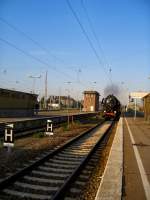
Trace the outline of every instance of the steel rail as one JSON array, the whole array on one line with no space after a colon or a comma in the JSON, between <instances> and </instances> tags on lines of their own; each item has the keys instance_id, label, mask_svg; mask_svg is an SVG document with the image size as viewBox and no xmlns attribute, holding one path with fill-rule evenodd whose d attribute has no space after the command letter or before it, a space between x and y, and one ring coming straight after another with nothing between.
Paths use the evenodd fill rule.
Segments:
<instances>
[{"instance_id":1,"label":"steel rail","mask_svg":"<svg viewBox=\"0 0 150 200\"><path fill-rule=\"evenodd\" d=\"M49 153L47 155L31 164L29 166L25 167L21 170L10 176L6 178L0 182L0 191L4 189L9 186L20 178L24 176L35 168L37 167L55 155L72 144L73 143L84 136L85 135L89 133L105 122L103 121L101 122L95 126L91 128L83 133L77 136L72 139L71 139L61 146Z\"/></svg>"},{"instance_id":2,"label":"steel rail","mask_svg":"<svg viewBox=\"0 0 150 200\"><path fill-rule=\"evenodd\" d=\"M78 176L83 169L86 164L90 159L93 154L96 150L105 137L109 132L112 128L115 122L114 120L112 123L105 132L99 139L97 142L90 151L81 163L73 172L68 178L64 184L62 186L57 192L53 198L51 199L54 200L59 200L64 198L66 191L70 188L70 184L77 179Z\"/></svg>"}]
</instances>

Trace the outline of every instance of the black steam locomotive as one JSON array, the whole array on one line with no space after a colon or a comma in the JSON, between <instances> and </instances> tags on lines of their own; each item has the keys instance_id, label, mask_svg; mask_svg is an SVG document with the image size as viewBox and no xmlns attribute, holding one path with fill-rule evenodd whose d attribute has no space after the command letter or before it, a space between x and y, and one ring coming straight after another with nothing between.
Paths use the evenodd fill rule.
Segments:
<instances>
[{"instance_id":1,"label":"black steam locomotive","mask_svg":"<svg viewBox=\"0 0 150 200\"><path fill-rule=\"evenodd\" d=\"M119 116L121 113L121 105L119 100L113 95L109 95L105 98L103 98L102 103L103 113L103 117L106 119L114 119L114 118Z\"/></svg>"}]
</instances>

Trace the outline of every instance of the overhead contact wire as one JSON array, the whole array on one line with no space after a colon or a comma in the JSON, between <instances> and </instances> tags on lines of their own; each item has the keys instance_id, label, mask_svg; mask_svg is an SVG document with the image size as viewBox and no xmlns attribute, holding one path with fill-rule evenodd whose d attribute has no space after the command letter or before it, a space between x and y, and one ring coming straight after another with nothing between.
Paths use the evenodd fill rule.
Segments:
<instances>
[{"instance_id":1,"label":"overhead contact wire","mask_svg":"<svg viewBox=\"0 0 150 200\"><path fill-rule=\"evenodd\" d=\"M93 52L95 55L100 65L103 69L108 78L109 78L106 70L101 64L102 64L102 62L93 44L91 40L90 39L90 38L87 33L78 16L70 3L69 0L66 0L67 3L69 8L70 8L71 11L76 20L80 27L90 46L93 51Z\"/></svg>"},{"instance_id":2,"label":"overhead contact wire","mask_svg":"<svg viewBox=\"0 0 150 200\"><path fill-rule=\"evenodd\" d=\"M99 40L95 30L92 22L89 15L88 11L85 6L83 0L81 0L81 4L87 18L88 23L90 28L92 32L94 37L99 49L103 55L104 59L104 63L105 62L108 67L109 65L105 55L102 47ZM112 80L110 76L111 85L112 84Z\"/></svg>"},{"instance_id":3,"label":"overhead contact wire","mask_svg":"<svg viewBox=\"0 0 150 200\"><path fill-rule=\"evenodd\" d=\"M49 54L54 58L60 62L63 62L65 65L65 61L58 57L52 54L44 47L38 42L31 37L26 33L15 26L11 23L4 19L5 18L0 17L0 21L1 21L11 28L12 29L25 37L32 42L37 46ZM16 49L20 51L21 50L21 52L27 56L29 56L37 60L43 64L47 65L49 68L49 64L44 62L40 59L28 53L23 50L22 50L16 46L14 44L10 45L12 46ZM65 73L60 71L56 70L56 68L53 68L53 70L60 72L69 77L72 79L74 77L72 77ZM77 83L82 85L85 86L87 86L81 82L79 83L78 81ZM5 40L8 45L11 43ZM51 67L52 69L52 66Z\"/></svg>"},{"instance_id":4,"label":"overhead contact wire","mask_svg":"<svg viewBox=\"0 0 150 200\"><path fill-rule=\"evenodd\" d=\"M31 58L44 65L51 68L52 69L57 72L61 73L65 76L72 78L72 77L65 73L61 71L59 71L54 67L50 66L49 64L34 56L30 54L24 50L22 50L22 49L18 47L14 44L2 38L0 38L1 41L14 48L18 51L27 56Z\"/></svg>"}]
</instances>

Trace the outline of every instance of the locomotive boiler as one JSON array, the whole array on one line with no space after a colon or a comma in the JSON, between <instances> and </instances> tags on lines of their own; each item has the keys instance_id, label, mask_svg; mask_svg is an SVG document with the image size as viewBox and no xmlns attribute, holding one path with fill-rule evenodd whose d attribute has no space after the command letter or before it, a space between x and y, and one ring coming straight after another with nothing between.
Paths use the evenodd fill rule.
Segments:
<instances>
[{"instance_id":1,"label":"locomotive boiler","mask_svg":"<svg viewBox=\"0 0 150 200\"><path fill-rule=\"evenodd\" d=\"M105 98L103 98L102 103L103 113L103 117L106 119L112 119L120 115L121 111L121 106L120 102L115 96L111 94L112 95L109 95Z\"/></svg>"}]
</instances>

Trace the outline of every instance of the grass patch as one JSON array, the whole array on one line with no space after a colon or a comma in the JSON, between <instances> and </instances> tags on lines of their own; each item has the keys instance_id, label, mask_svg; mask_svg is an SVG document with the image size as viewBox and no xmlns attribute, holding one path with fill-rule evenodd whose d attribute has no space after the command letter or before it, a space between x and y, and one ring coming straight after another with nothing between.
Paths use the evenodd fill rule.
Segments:
<instances>
[{"instance_id":1,"label":"grass patch","mask_svg":"<svg viewBox=\"0 0 150 200\"><path fill-rule=\"evenodd\" d=\"M76 125L80 126L82 123L78 120L77 120L73 123Z\"/></svg>"},{"instance_id":2,"label":"grass patch","mask_svg":"<svg viewBox=\"0 0 150 200\"><path fill-rule=\"evenodd\" d=\"M44 132L37 132L39 133L34 133L33 136L35 138L43 138L44 136Z\"/></svg>"},{"instance_id":3,"label":"grass patch","mask_svg":"<svg viewBox=\"0 0 150 200\"><path fill-rule=\"evenodd\" d=\"M90 124L94 124L98 123L103 119L101 115L96 115L98 116L90 117L88 118L83 121L84 124L87 124L85 123Z\"/></svg>"},{"instance_id":4,"label":"grass patch","mask_svg":"<svg viewBox=\"0 0 150 200\"><path fill-rule=\"evenodd\" d=\"M64 123L62 126L63 131L69 131L70 130L70 126L68 126L68 123Z\"/></svg>"},{"instance_id":5,"label":"grass patch","mask_svg":"<svg viewBox=\"0 0 150 200\"><path fill-rule=\"evenodd\" d=\"M65 122L63 125L62 123L61 129L62 127L62 131L69 131L75 128L77 128L81 126L83 124L78 120L76 121L70 121L68 125L68 122Z\"/></svg>"}]
</instances>

